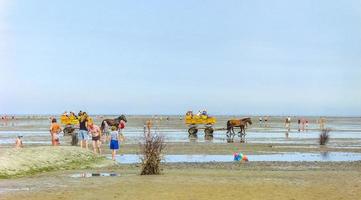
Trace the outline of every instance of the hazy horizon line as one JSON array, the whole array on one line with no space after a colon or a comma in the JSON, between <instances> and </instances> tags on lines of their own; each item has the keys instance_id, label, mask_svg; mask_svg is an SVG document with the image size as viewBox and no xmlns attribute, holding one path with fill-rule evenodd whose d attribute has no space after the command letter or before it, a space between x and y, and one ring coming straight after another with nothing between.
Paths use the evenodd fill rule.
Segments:
<instances>
[{"instance_id":1,"label":"hazy horizon line","mask_svg":"<svg viewBox=\"0 0 361 200\"><path fill-rule=\"evenodd\" d=\"M321 115L308 114L304 115L300 114L238 114L232 113L222 114L217 113L213 114L210 114L210 116L242 116L261 117L265 116L274 117L280 117L293 116L314 117L357 117L355 118L361 117L361 113L360 115L325 115L319 114ZM91 116L95 116L99 115L106 116L115 116L123 114L130 116L183 116L186 114L164 113L141 113L143 114L137 113L127 113L129 114L121 113L116 114L112 113L87 113ZM23 114L16 113L18 114L12 113L13 114L5 113L1 113L0 116L58 116L62 115L62 113L58 114L50 113L21 113Z\"/></svg>"}]
</instances>

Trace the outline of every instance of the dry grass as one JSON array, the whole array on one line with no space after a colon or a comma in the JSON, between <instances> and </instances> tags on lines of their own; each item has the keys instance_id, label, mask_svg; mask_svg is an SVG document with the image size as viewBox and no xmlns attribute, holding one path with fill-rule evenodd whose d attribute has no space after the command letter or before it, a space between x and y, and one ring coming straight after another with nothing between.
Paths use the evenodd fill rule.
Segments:
<instances>
[{"instance_id":1,"label":"dry grass","mask_svg":"<svg viewBox=\"0 0 361 200\"><path fill-rule=\"evenodd\" d=\"M319 142L320 145L326 145L329 139L329 135L330 129L323 129L320 135Z\"/></svg>"},{"instance_id":2,"label":"dry grass","mask_svg":"<svg viewBox=\"0 0 361 200\"><path fill-rule=\"evenodd\" d=\"M102 165L106 163L109 164L113 163L102 157L99 157L95 155L90 151L83 150L78 147L54 147L48 146L46 147L28 147L20 149L11 148L3 150L3 151L0 155L0 178L10 178L17 177L26 176L41 172L45 172L57 170L71 169L82 168L87 168L94 165L98 164Z\"/></svg>"},{"instance_id":3,"label":"dry grass","mask_svg":"<svg viewBox=\"0 0 361 200\"><path fill-rule=\"evenodd\" d=\"M162 159L162 155L161 154L163 150L165 147L164 137L159 135L154 135L146 134L145 138L144 136L144 141L141 145L141 155L142 153L141 162L141 169L141 175L153 175L160 174L160 163Z\"/></svg>"}]
</instances>

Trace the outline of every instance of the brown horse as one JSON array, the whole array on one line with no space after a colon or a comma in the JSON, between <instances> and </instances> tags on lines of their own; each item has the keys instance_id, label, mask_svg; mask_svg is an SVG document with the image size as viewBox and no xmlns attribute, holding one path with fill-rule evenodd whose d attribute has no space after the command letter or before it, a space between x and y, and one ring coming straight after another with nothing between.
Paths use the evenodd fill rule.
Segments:
<instances>
[{"instance_id":1,"label":"brown horse","mask_svg":"<svg viewBox=\"0 0 361 200\"><path fill-rule=\"evenodd\" d=\"M104 119L101 124L101 128L100 128L103 133L104 131L106 123L109 126L116 126L118 128L120 121L123 120L125 122L127 122L127 120L125 116L126 115L122 115L117 118L113 119Z\"/></svg>"},{"instance_id":2,"label":"brown horse","mask_svg":"<svg viewBox=\"0 0 361 200\"><path fill-rule=\"evenodd\" d=\"M238 133L238 134L241 139L241 143L243 141L244 143L246 133L245 130L248 125L252 125L252 122L250 117L246 117L248 118L236 119L228 120L227 123L227 137L229 141L233 142L234 136L235 136L234 127L239 127L240 129L240 131Z\"/></svg>"}]
</instances>

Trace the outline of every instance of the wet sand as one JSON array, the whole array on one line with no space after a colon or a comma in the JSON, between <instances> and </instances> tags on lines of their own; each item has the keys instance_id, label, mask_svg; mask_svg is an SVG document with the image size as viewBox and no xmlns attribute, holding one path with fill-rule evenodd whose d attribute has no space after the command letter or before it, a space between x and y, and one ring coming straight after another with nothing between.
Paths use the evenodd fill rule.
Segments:
<instances>
[{"instance_id":1,"label":"wet sand","mask_svg":"<svg viewBox=\"0 0 361 200\"><path fill-rule=\"evenodd\" d=\"M0 199L30 199L43 199L47 200L58 199L281 199L359 199L361 192L361 162L345 163L298 163L266 162L262 163L256 163L236 164L232 163L206 164L180 164L164 165L163 174L158 176L139 176L139 165L123 165L116 168L109 168L96 171L101 172L107 171L121 174L117 177L72 178L71 174L85 171L69 171L43 174L33 177L14 180L0 181L0 188L7 188L8 192L0 195ZM14 185L22 190L9 192Z\"/></svg>"}]
</instances>

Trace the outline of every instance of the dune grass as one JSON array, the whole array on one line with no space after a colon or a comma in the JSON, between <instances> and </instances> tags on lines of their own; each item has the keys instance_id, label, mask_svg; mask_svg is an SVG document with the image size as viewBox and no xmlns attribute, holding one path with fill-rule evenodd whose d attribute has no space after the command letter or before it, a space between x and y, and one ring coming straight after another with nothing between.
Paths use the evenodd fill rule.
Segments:
<instances>
[{"instance_id":1,"label":"dune grass","mask_svg":"<svg viewBox=\"0 0 361 200\"><path fill-rule=\"evenodd\" d=\"M111 165L112 162L103 157L98 156L94 155L91 151L84 150L77 147L50 147L32 147L20 149L11 148L3 150L0 155L0 178L10 178L26 176L32 175L41 172L47 172L57 170L80 169L102 166Z\"/></svg>"}]
</instances>

